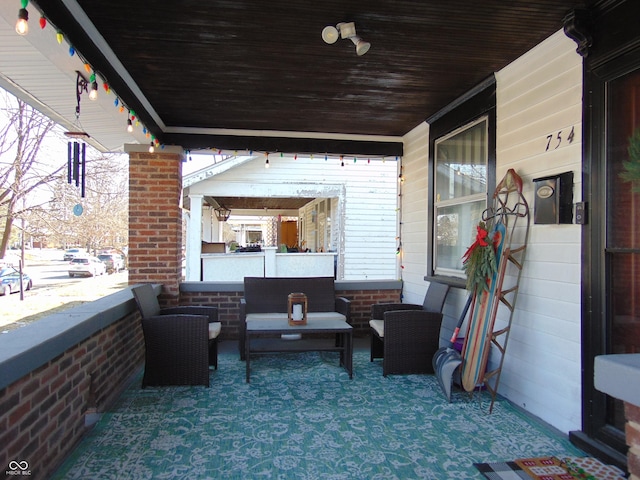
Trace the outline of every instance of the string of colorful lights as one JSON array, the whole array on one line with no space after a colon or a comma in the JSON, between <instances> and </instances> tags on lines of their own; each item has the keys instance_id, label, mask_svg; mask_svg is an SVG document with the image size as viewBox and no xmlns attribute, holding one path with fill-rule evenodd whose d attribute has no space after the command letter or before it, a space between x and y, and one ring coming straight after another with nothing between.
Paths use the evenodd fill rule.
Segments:
<instances>
[{"instance_id":1,"label":"string of colorful lights","mask_svg":"<svg viewBox=\"0 0 640 480\"><path fill-rule=\"evenodd\" d=\"M108 81L101 73L97 72L79 51L69 43L68 50L69 56L77 56L81 61L88 76L88 85L90 85L89 98L94 101L98 98L100 81L106 95L115 95L113 103L120 113L126 113L125 129L132 134L135 128L142 128L143 135L150 140L149 150L152 154L156 148L164 149L164 145L141 123L135 111L127 106L123 101L111 88ZM18 14L18 20L16 24L16 32L21 35L27 35L29 14L27 10L30 0L21 0L21 7ZM44 15L40 13L39 23L40 29L51 28L55 29L57 42L61 45L67 41L63 32L50 22ZM340 160L340 165L345 166L346 162L351 161L355 163L363 159L356 156L336 155L324 154L324 160L335 158ZM211 150L216 151L220 154L232 155L237 156L239 152L234 150L219 149L212 145ZM365 158L367 163L371 163L372 159L384 161L389 159L398 161L399 157L386 156L382 157L377 156ZM268 156L279 153L281 157L285 152L257 152L264 154L266 158L265 166L269 165ZM254 151L246 149L245 154L253 155ZM297 158L297 152L293 158ZM310 153L311 158L315 157Z\"/></svg>"}]
</instances>

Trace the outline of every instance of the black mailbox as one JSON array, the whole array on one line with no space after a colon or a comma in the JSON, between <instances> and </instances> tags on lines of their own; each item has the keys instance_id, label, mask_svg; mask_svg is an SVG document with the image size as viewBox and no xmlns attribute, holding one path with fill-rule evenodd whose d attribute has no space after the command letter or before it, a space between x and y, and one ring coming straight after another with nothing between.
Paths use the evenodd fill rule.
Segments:
<instances>
[{"instance_id":1,"label":"black mailbox","mask_svg":"<svg viewBox=\"0 0 640 480\"><path fill-rule=\"evenodd\" d=\"M533 180L535 188L534 219L534 224L569 224L573 223L573 172L565 172L565 173L539 178Z\"/></svg>"}]
</instances>

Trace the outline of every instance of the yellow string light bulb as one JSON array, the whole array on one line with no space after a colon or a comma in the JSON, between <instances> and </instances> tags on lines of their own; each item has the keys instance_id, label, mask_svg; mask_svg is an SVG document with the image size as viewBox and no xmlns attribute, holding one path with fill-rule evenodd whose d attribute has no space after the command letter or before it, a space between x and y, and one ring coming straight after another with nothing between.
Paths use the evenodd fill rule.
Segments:
<instances>
[{"instance_id":1,"label":"yellow string light bulb","mask_svg":"<svg viewBox=\"0 0 640 480\"><path fill-rule=\"evenodd\" d=\"M23 8L19 9L18 19L16 23L15 28L16 33L22 36L27 35L29 30L28 23L28 12L26 9L26 2L23 2Z\"/></svg>"}]
</instances>

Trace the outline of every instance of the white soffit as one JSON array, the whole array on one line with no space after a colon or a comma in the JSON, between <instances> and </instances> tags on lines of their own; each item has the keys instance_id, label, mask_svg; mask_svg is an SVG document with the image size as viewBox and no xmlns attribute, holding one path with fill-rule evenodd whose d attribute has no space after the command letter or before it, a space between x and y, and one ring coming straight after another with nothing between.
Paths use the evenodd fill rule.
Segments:
<instances>
[{"instance_id":1,"label":"white soffit","mask_svg":"<svg viewBox=\"0 0 640 480\"><path fill-rule=\"evenodd\" d=\"M81 72L88 80L90 73L86 72L83 62L78 55L70 56L67 42L58 43L55 29L49 24L44 30L39 27L39 12L32 6L28 6L29 16L29 33L25 36L18 35L15 31L15 24L20 6L20 2L1 1L0 9L0 86L58 123L64 128L71 131L85 130L91 137L89 143L100 151L107 152L123 152L125 144L138 143L145 144L150 142L143 132L143 125L136 127L133 133L126 132L127 112L121 112L114 104L117 92L106 93L102 85L102 80L98 76L99 91L98 101L91 101L86 93L82 93L79 119L76 119L76 70Z\"/></svg>"}]
</instances>

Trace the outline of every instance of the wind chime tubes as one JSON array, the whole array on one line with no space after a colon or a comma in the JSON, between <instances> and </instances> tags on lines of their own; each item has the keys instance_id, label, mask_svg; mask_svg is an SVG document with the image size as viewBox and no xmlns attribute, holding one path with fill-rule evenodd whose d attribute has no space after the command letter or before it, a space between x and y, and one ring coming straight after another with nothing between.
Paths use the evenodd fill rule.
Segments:
<instances>
[{"instance_id":1,"label":"wind chime tubes","mask_svg":"<svg viewBox=\"0 0 640 480\"><path fill-rule=\"evenodd\" d=\"M71 185L74 181L76 187L80 187L81 191L81 198L85 198L85 184L86 162L86 144L75 141L68 141L67 181ZM67 132L68 137L69 135L74 132Z\"/></svg>"},{"instance_id":2,"label":"wind chime tubes","mask_svg":"<svg viewBox=\"0 0 640 480\"><path fill-rule=\"evenodd\" d=\"M64 134L74 141L68 141L67 178L68 184L75 182L76 187L81 187L81 198L85 197L86 150L86 143L81 143L77 140L90 138L86 132L82 131L69 131ZM76 109L76 121L79 126L80 107L81 95L88 90L88 80L78 71L76 71L77 76L76 83L76 98L77 102Z\"/></svg>"}]
</instances>

